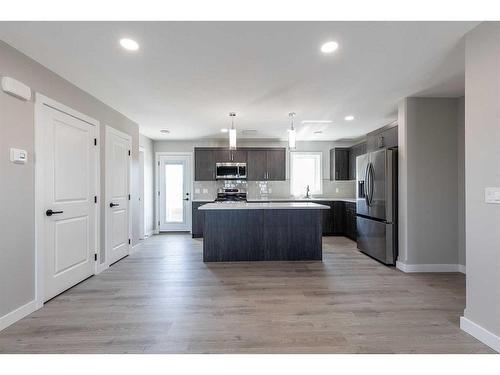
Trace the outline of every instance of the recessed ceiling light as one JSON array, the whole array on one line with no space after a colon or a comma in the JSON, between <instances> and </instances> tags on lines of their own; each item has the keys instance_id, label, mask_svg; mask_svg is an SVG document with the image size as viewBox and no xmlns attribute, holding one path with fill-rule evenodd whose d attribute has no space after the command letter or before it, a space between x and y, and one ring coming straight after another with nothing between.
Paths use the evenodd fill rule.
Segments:
<instances>
[{"instance_id":1,"label":"recessed ceiling light","mask_svg":"<svg viewBox=\"0 0 500 375\"><path fill-rule=\"evenodd\" d=\"M344 120L349 121L350 121L354 120L354 116L352 115L347 115L349 116L345 116Z\"/></svg>"},{"instance_id":2,"label":"recessed ceiling light","mask_svg":"<svg viewBox=\"0 0 500 375\"><path fill-rule=\"evenodd\" d=\"M337 42L333 41L331 41L324 43L321 47L321 51L326 54L332 53L333 52L337 50L339 46Z\"/></svg>"},{"instance_id":3,"label":"recessed ceiling light","mask_svg":"<svg viewBox=\"0 0 500 375\"><path fill-rule=\"evenodd\" d=\"M134 40L127 38L121 38L119 42L121 46L125 49L129 51L135 51L139 49L139 44Z\"/></svg>"},{"instance_id":4,"label":"recessed ceiling light","mask_svg":"<svg viewBox=\"0 0 500 375\"><path fill-rule=\"evenodd\" d=\"M164 134L168 134L171 132L169 130L163 129L159 131Z\"/></svg>"},{"instance_id":5,"label":"recessed ceiling light","mask_svg":"<svg viewBox=\"0 0 500 375\"><path fill-rule=\"evenodd\" d=\"M326 124L334 122L330 120L303 120L302 123L305 124L309 123L312 124Z\"/></svg>"},{"instance_id":6,"label":"recessed ceiling light","mask_svg":"<svg viewBox=\"0 0 500 375\"><path fill-rule=\"evenodd\" d=\"M223 133L227 133L228 131L228 129L227 128L223 128L219 130Z\"/></svg>"}]
</instances>

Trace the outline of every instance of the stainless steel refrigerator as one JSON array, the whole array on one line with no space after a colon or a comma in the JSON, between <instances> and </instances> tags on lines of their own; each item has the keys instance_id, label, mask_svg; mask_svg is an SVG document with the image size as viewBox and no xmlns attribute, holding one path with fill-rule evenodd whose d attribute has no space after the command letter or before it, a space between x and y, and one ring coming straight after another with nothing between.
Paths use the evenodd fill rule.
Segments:
<instances>
[{"instance_id":1,"label":"stainless steel refrigerator","mask_svg":"<svg viewBox=\"0 0 500 375\"><path fill-rule=\"evenodd\" d=\"M397 232L398 198L397 149L382 149L359 156L356 160L356 184L357 246L361 251L387 265L395 265L397 257L398 243Z\"/></svg>"}]
</instances>

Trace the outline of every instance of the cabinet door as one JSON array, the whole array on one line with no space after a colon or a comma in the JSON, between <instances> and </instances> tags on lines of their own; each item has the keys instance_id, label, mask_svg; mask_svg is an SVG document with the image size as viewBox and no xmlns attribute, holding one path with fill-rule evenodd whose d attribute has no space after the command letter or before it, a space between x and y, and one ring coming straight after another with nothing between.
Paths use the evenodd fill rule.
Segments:
<instances>
[{"instance_id":1,"label":"cabinet door","mask_svg":"<svg viewBox=\"0 0 500 375\"><path fill-rule=\"evenodd\" d=\"M247 151L245 150L233 150L235 151L231 151L231 157L233 162L243 163L247 162Z\"/></svg>"},{"instance_id":2,"label":"cabinet door","mask_svg":"<svg viewBox=\"0 0 500 375\"><path fill-rule=\"evenodd\" d=\"M215 162L231 162L231 151L229 150L215 150Z\"/></svg>"},{"instance_id":3,"label":"cabinet door","mask_svg":"<svg viewBox=\"0 0 500 375\"><path fill-rule=\"evenodd\" d=\"M276 181L282 181L286 179L286 149L277 149L275 150L267 150L266 154L267 158L267 180Z\"/></svg>"},{"instance_id":4,"label":"cabinet door","mask_svg":"<svg viewBox=\"0 0 500 375\"><path fill-rule=\"evenodd\" d=\"M214 150L204 149L195 149L195 181L215 181L215 159Z\"/></svg>"},{"instance_id":5,"label":"cabinet door","mask_svg":"<svg viewBox=\"0 0 500 375\"><path fill-rule=\"evenodd\" d=\"M346 214L345 210L345 206L344 202L340 201L337 201L333 202L333 233L336 235L343 235L345 231L345 218Z\"/></svg>"},{"instance_id":6,"label":"cabinet door","mask_svg":"<svg viewBox=\"0 0 500 375\"><path fill-rule=\"evenodd\" d=\"M314 203L316 203L329 206L331 208L329 209L325 209L321 210L322 214L322 235L325 236L330 236L334 234L334 216L333 203L335 202L329 201L318 201Z\"/></svg>"},{"instance_id":7,"label":"cabinet door","mask_svg":"<svg viewBox=\"0 0 500 375\"><path fill-rule=\"evenodd\" d=\"M206 204L203 202L192 202L192 238L198 238L203 237L204 219L204 211L197 210L200 206Z\"/></svg>"},{"instance_id":8,"label":"cabinet door","mask_svg":"<svg viewBox=\"0 0 500 375\"><path fill-rule=\"evenodd\" d=\"M247 180L252 181L262 181L266 180L267 166L267 155L265 150L248 150L247 155Z\"/></svg>"},{"instance_id":9,"label":"cabinet door","mask_svg":"<svg viewBox=\"0 0 500 375\"><path fill-rule=\"evenodd\" d=\"M349 148L335 148L330 150L330 180L349 180Z\"/></svg>"},{"instance_id":10,"label":"cabinet door","mask_svg":"<svg viewBox=\"0 0 500 375\"><path fill-rule=\"evenodd\" d=\"M383 132L382 135L384 138L384 147L388 148L397 147L398 145L398 128L399 127L395 126Z\"/></svg>"}]
</instances>

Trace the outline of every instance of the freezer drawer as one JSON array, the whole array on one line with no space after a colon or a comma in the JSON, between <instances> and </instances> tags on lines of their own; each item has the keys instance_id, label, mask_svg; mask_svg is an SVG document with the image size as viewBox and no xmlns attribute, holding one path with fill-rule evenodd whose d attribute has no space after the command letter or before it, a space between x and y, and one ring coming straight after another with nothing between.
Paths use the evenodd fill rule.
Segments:
<instances>
[{"instance_id":1,"label":"freezer drawer","mask_svg":"<svg viewBox=\"0 0 500 375\"><path fill-rule=\"evenodd\" d=\"M395 224L390 224L383 222L373 220L359 216L357 216L357 245L359 250L387 265L395 265L397 257L397 239L396 235L397 231Z\"/></svg>"}]
</instances>

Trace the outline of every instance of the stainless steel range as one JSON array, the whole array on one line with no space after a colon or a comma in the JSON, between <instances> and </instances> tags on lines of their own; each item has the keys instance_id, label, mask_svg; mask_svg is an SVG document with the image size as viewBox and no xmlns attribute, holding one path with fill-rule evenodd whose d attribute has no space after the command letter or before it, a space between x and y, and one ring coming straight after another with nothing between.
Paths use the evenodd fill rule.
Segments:
<instances>
[{"instance_id":1,"label":"stainless steel range","mask_svg":"<svg viewBox=\"0 0 500 375\"><path fill-rule=\"evenodd\" d=\"M220 188L218 191L217 195L216 202L231 202L246 201L247 197L247 193L245 189L231 188Z\"/></svg>"}]
</instances>

